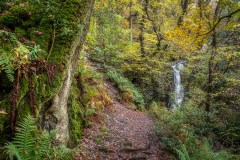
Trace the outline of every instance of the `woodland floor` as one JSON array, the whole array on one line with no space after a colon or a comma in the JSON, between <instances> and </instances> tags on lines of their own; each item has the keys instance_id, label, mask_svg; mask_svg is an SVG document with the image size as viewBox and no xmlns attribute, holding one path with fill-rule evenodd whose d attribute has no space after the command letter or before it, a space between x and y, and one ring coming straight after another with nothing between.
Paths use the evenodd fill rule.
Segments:
<instances>
[{"instance_id":1,"label":"woodland floor","mask_svg":"<svg viewBox=\"0 0 240 160\"><path fill-rule=\"evenodd\" d=\"M114 98L113 104L111 107L107 107L102 113L102 116L94 117L94 121L90 128L84 130L84 134L79 146L79 151L78 156L74 159L79 160L172 160L171 155L163 148L158 145L158 141L156 136L152 130L153 123L152 121L145 112L135 111L127 106L119 102L118 97L118 93L116 89L109 83L105 83L106 86L111 94Z\"/></svg>"}]
</instances>

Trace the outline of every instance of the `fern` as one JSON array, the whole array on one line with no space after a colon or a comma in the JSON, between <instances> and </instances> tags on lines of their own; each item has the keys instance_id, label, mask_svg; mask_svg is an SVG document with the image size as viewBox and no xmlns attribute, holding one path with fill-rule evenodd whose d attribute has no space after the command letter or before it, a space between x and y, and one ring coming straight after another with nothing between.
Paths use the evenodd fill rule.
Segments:
<instances>
[{"instance_id":1,"label":"fern","mask_svg":"<svg viewBox=\"0 0 240 160\"><path fill-rule=\"evenodd\" d=\"M14 33L5 31L4 30L0 30L0 38L3 38L5 40L10 40L12 43L16 44L18 40L17 39L17 38ZM7 2L1 2L3 3L10 2L10 0L4 0Z\"/></svg>"},{"instance_id":2,"label":"fern","mask_svg":"<svg viewBox=\"0 0 240 160\"><path fill-rule=\"evenodd\" d=\"M33 147L35 143L35 139L34 135L37 131L37 127L35 125L35 121L31 116L27 116L27 118L19 124L20 130L20 131L16 133L16 137L14 139L14 143L19 150L20 154L21 155L23 156L25 160L30 160L29 155L33 154Z\"/></svg>"},{"instance_id":3,"label":"fern","mask_svg":"<svg viewBox=\"0 0 240 160\"><path fill-rule=\"evenodd\" d=\"M107 75L111 81L115 83L122 93L123 92L129 91L130 92L132 97L133 97L133 102L138 105L138 109L143 111L145 110L144 105L144 101L143 96L140 92L138 88L130 81L126 78L124 77L115 70L112 69L107 71Z\"/></svg>"},{"instance_id":4,"label":"fern","mask_svg":"<svg viewBox=\"0 0 240 160\"><path fill-rule=\"evenodd\" d=\"M184 144L180 147L182 148L178 150L177 148L176 151L178 155L180 160L191 160L191 159L185 145Z\"/></svg>"},{"instance_id":5,"label":"fern","mask_svg":"<svg viewBox=\"0 0 240 160\"><path fill-rule=\"evenodd\" d=\"M29 61L29 60L25 58L19 59L19 55L21 55L23 57L28 57L29 55L30 60L32 60L36 59L37 55L41 50L39 45L35 45L34 47L28 46L26 46L20 43L17 39L14 33L9 32L2 30L0 30L0 38L7 41L8 42L13 45L9 47L11 49L7 51L3 49L0 49L0 73L2 69L6 74L8 79L12 82L13 82L14 78L14 69L17 68L21 68L20 66L25 64L30 62ZM15 55L8 53L12 53L10 52L14 51Z\"/></svg>"},{"instance_id":6,"label":"fern","mask_svg":"<svg viewBox=\"0 0 240 160\"><path fill-rule=\"evenodd\" d=\"M7 54L4 50L0 49L0 53L2 53L2 56L0 58L0 68L2 65L2 67L8 78L12 83L14 79L14 71L13 66ZM0 70L1 72L1 67Z\"/></svg>"},{"instance_id":7,"label":"fern","mask_svg":"<svg viewBox=\"0 0 240 160\"><path fill-rule=\"evenodd\" d=\"M37 142L40 144L36 147L35 154L38 155L40 157L44 157L44 155L51 155L50 152L52 139L54 138L55 132L53 132L53 131L49 133L46 130L42 132L42 135L37 138Z\"/></svg>"},{"instance_id":8,"label":"fern","mask_svg":"<svg viewBox=\"0 0 240 160\"><path fill-rule=\"evenodd\" d=\"M58 160L71 160L71 157L69 155L70 150L63 145L59 145L61 146L58 146L54 148L53 149L52 155L54 156L50 157L51 159Z\"/></svg>"},{"instance_id":9,"label":"fern","mask_svg":"<svg viewBox=\"0 0 240 160\"><path fill-rule=\"evenodd\" d=\"M54 137L55 133L56 132L52 132L48 133L47 131L39 132L38 129L35 124L35 119L30 116L27 116L19 125L20 130L17 132L13 142L7 142L4 148L9 157L11 160L15 158L19 160L30 160L34 159L35 160L49 159L56 160L70 160L71 158L70 150L63 145L57 146L53 146L51 143Z\"/></svg>"},{"instance_id":10,"label":"fern","mask_svg":"<svg viewBox=\"0 0 240 160\"><path fill-rule=\"evenodd\" d=\"M22 159L19 152L18 148L13 143L9 142L7 143L6 144L5 149L7 154L9 155L10 160L13 160L15 156L18 160L22 160Z\"/></svg>"},{"instance_id":11,"label":"fern","mask_svg":"<svg viewBox=\"0 0 240 160\"><path fill-rule=\"evenodd\" d=\"M29 58L30 56L30 60L32 60L36 59L38 53L41 51L40 46L41 45L35 45L34 47L26 46L25 47L30 51Z\"/></svg>"}]
</instances>

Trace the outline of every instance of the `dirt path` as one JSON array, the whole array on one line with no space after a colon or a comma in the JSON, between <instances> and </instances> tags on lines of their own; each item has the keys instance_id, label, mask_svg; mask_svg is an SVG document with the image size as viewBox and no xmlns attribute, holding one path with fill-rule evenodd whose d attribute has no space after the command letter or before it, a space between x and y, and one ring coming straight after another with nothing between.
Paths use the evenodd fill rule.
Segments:
<instances>
[{"instance_id":1,"label":"dirt path","mask_svg":"<svg viewBox=\"0 0 240 160\"><path fill-rule=\"evenodd\" d=\"M95 117L95 122L91 128L85 130L83 138L80 143L80 151L79 155L75 160L171 160L171 156L164 149L160 149L158 145L158 140L151 128L153 125L153 123L146 113L130 109L125 105L120 103L116 98L118 93L114 87L108 83L105 84L114 98L115 99L111 108L109 107L105 109L102 113L102 118Z\"/></svg>"}]
</instances>

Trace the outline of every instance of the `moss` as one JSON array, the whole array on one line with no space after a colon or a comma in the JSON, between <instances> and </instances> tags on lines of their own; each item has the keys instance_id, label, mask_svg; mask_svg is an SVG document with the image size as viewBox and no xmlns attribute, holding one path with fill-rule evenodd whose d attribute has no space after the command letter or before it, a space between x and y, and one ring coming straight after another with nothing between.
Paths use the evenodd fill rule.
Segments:
<instances>
[{"instance_id":1,"label":"moss","mask_svg":"<svg viewBox=\"0 0 240 160\"><path fill-rule=\"evenodd\" d=\"M63 79L64 72L57 71L55 75L53 80L49 82L48 77L46 74L36 75L34 76L33 81L33 82L35 86L35 92L36 102L38 106L39 109L44 106L44 104L50 100L54 97L61 86Z\"/></svg>"},{"instance_id":2,"label":"moss","mask_svg":"<svg viewBox=\"0 0 240 160\"><path fill-rule=\"evenodd\" d=\"M9 27L10 28L12 28L12 26L16 26L20 24L20 23L19 19L12 14L8 12L4 14L0 17L0 23L5 25Z\"/></svg>"},{"instance_id":3,"label":"moss","mask_svg":"<svg viewBox=\"0 0 240 160\"><path fill-rule=\"evenodd\" d=\"M38 3L33 1L17 0L11 8L0 16L0 23L6 27L10 28L15 33L17 38L22 38L27 41L25 45L33 46L35 44L40 45L41 51L37 57L40 62L45 62L49 53L49 46L50 48L53 32L53 25L55 22L56 28L56 35L52 52L47 62L60 65L64 67L68 62L71 45L73 38L79 31L80 27L79 23L81 23L83 9L88 9L83 6L82 7L83 1L75 0L64 1L60 0L49 0L47 5L44 3ZM65 75L65 71L56 71L50 84L47 75L43 68L42 72L34 75L33 78L35 102L36 102L37 116L39 115L41 110L47 105L51 105L49 103L58 92L64 79ZM82 134L82 129L86 123L86 117L81 104L77 96L79 91L75 84L72 91L69 103L70 105L69 109L71 128L72 126L71 135L74 142L77 143ZM17 120L21 120L23 116L30 112L29 99L29 80L22 77L20 86L21 86L17 103L19 113L17 119ZM10 99L11 93L7 93L7 95L3 97L1 93L0 98L1 108L3 104L7 112L10 113L11 108ZM9 123L9 113L5 118L0 118L1 121L0 126L6 122ZM11 46L5 50L10 52L15 46ZM86 103L92 98L87 98ZM2 85L0 83L0 90ZM6 45L7 48L10 45Z\"/></svg>"},{"instance_id":4,"label":"moss","mask_svg":"<svg viewBox=\"0 0 240 160\"><path fill-rule=\"evenodd\" d=\"M15 27L15 33L17 37L22 37L27 35L27 32L26 31L22 29L17 27L16 29Z\"/></svg>"},{"instance_id":5,"label":"moss","mask_svg":"<svg viewBox=\"0 0 240 160\"><path fill-rule=\"evenodd\" d=\"M73 86L71 89L71 94L70 96L68 106L69 104L69 122L70 130L69 128L70 134L70 140L69 145L70 147L74 147L78 144L80 137L81 139L82 134L82 130L84 126L84 118L83 118L81 113L83 109L83 108L80 102L79 101L77 96L78 96L79 91L76 85L76 80L73 84Z\"/></svg>"},{"instance_id":6,"label":"moss","mask_svg":"<svg viewBox=\"0 0 240 160\"><path fill-rule=\"evenodd\" d=\"M48 49L49 38L50 40L51 36L51 30L49 30L50 26L46 26L48 25L41 27L36 27L38 28L34 27L28 28L27 33L28 31L28 35L31 41L33 41L35 44L40 45L41 49L45 51L46 53Z\"/></svg>"},{"instance_id":7,"label":"moss","mask_svg":"<svg viewBox=\"0 0 240 160\"><path fill-rule=\"evenodd\" d=\"M104 87L103 78L100 73L90 68L83 60L79 61L78 72L76 78L73 82L71 90L71 94L68 105L69 107L69 113L70 130L69 128L70 134L70 146L73 147L77 145L82 135L82 130L90 125L91 121L90 117L95 114L106 106L111 104L111 100L109 96L107 94L106 88Z\"/></svg>"},{"instance_id":8,"label":"moss","mask_svg":"<svg viewBox=\"0 0 240 160\"><path fill-rule=\"evenodd\" d=\"M10 102L10 97L7 95L2 96L4 97L0 97L0 109L6 112L8 114L0 114L0 149L10 137L8 136L10 135L9 132L10 127L9 129L10 112L11 105ZM2 159L4 158L1 158L2 152L1 154L1 149L0 151L0 159Z\"/></svg>"},{"instance_id":9,"label":"moss","mask_svg":"<svg viewBox=\"0 0 240 160\"><path fill-rule=\"evenodd\" d=\"M5 122L9 121L10 117L9 116L9 112L8 112L11 107L11 105L9 99L5 98L6 99L0 100L0 109L8 114L0 114L0 136L2 131L3 133L3 129L4 130L6 126L5 127Z\"/></svg>"},{"instance_id":10,"label":"moss","mask_svg":"<svg viewBox=\"0 0 240 160\"><path fill-rule=\"evenodd\" d=\"M29 89L29 84L28 80L24 78L24 79L21 80L20 84L19 95L17 105L18 107L19 104L26 95L28 93Z\"/></svg>"}]
</instances>

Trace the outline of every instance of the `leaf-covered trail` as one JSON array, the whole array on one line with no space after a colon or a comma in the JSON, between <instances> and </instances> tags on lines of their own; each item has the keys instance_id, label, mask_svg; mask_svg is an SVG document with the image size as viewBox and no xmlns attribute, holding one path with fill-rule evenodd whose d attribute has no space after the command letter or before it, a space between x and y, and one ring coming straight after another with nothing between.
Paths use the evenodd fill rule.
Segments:
<instances>
[{"instance_id":1,"label":"leaf-covered trail","mask_svg":"<svg viewBox=\"0 0 240 160\"><path fill-rule=\"evenodd\" d=\"M157 138L151 128L153 125L153 123L146 113L138 111L134 111L127 106L121 103L116 99L117 95L117 90L109 83L105 83L114 98L115 99L112 106L105 109L102 114L103 114L102 118L95 117L95 121L91 128L85 130L83 138L80 143L80 151L79 156L76 157L76 160L99 160L162 160L170 160L171 158L170 154L168 154L166 150L159 148Z\"/></svg>"}]
</instances>

